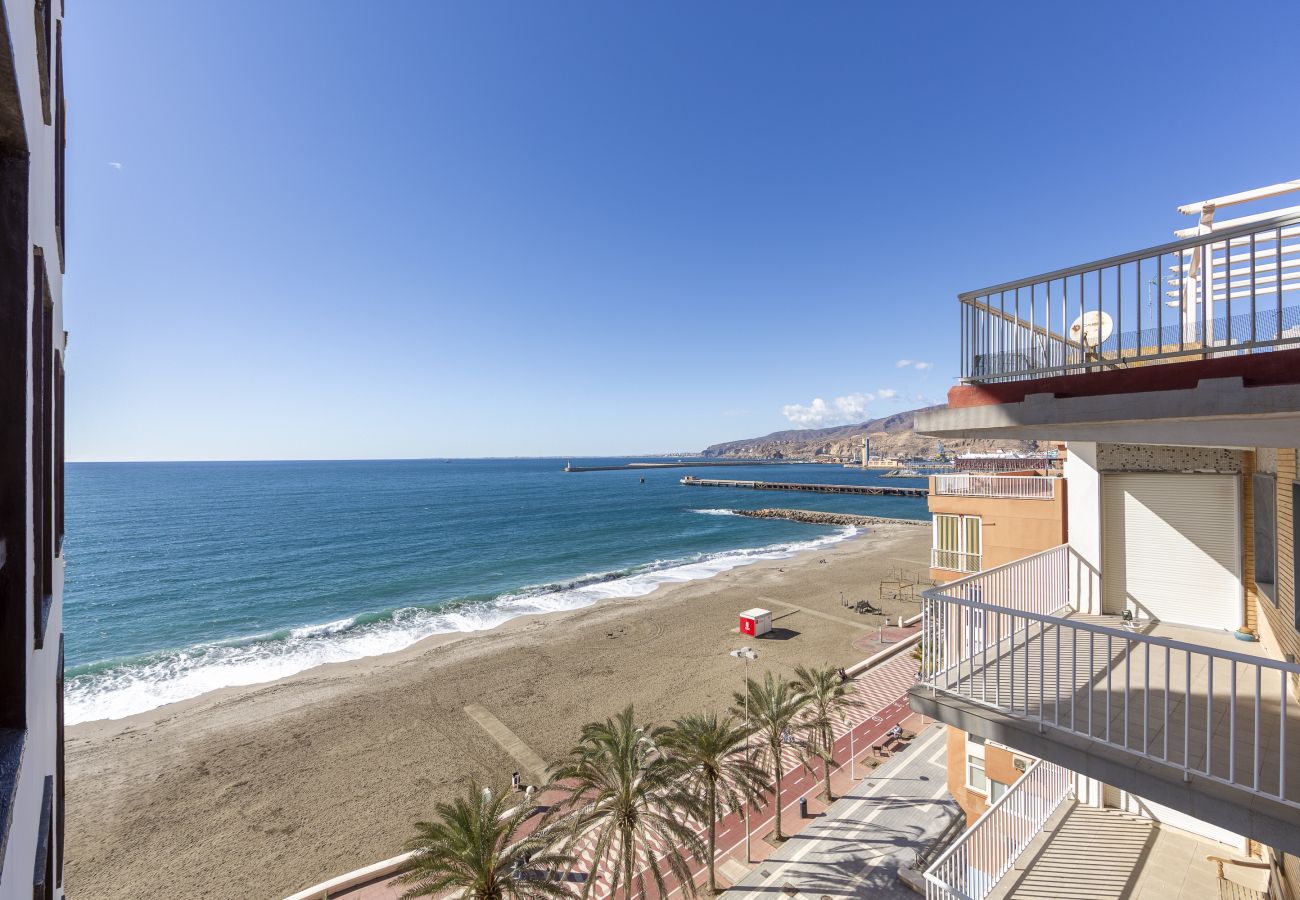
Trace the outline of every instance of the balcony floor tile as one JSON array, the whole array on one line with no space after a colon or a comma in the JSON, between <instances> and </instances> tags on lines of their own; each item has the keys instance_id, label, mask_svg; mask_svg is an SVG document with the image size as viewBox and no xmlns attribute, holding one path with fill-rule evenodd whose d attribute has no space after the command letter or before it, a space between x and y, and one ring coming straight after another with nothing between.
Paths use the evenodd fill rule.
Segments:
<instances>
[{"instance_id":1,"label":"balcony floor tile","mask_svg":"<svg viewBox=\"0 0 1300 900\"><path fill-rule=\"evenodd\" d=\"M1119 900L1126 897L1141 900L1220 900L1221 887L1214 864L1205 859L1212 855L1235 859L1246 858L1230 848L1122 811L1070 804L1017 860L1015 869L997 884L989 900L1013 897L1022 900ZM1265 885L1262 871L1228 866L1229 890L1241 889L1241 896L1250 896Z\"/></svg>"}]
</instances>

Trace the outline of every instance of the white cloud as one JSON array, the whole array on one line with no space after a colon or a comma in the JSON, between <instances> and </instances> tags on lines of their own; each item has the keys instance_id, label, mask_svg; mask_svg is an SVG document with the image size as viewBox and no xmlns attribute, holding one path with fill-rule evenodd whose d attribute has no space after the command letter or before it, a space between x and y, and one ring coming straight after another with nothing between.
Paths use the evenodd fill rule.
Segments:
<instances>
[{"instance_id":1,"label":"white cloud","mask_svg":"<svg viewBox=\"0 0 1300 900\"><path fill-rule=\"evenodd\" d=\"M927 370L933 368L933 363L925 361L917 361L909 359L901 359L896 362L896 368L906 368L911 367L920 370Z\"/></svg>"},{"instance_id":2,"label":"white cloud","mask_svg":"<svg viewBox=\"0 0 1300 900\"><path fill-rule=\"evenodd\" d=\"M119 171L123 169L123 163L116 161L111 161L106 164L115 169Z\"/></svg>"},{"instance_id":3,"label":"white cloud","mask_svg":"<svg viewBox=\"0 0 1300 900\"><path fill-rule=\"evenodd\" d=\"M867 418L867 407L877 397L870 393L857 393L839 397L828 403L823 398L814 398L808 405L796 404L788 404L782 407L782 414L791 422L801 428L821 427L838 424L848 424L862 421Z\"/></svg>"},{"instance_id":4,"label":"white cloud","mask_svg":"<svg viewBox=\"0 0 1300 900\"><path fill-rule=\"evenodd\" d=\"M925 362L917 361L914 366L918 370L927 370L933 367L933 362Z\"/></svg>"},{"instance_id":5,"label":"white cloud","mask_svg":"<svg viewBox=\"0 0 1300 900\"><path fill-rule=\"evenodd\" d=\"M904 368L912 366L914 361L909 359L901 359L896 362L896 367L900 368Z\"/></svg>"},{"instance_id":6,"label":"white cloud","mask_svg":"<svg viewBox=\"0 0 1300 900\"><path fill-rule=\"evenodd\" d=\"M884 388L886 389L881 389L876 392L876 396L880 399L885 400L893 399L899 396L899 392L897 390L890 388Z\"/></svg>"}]
</instances>

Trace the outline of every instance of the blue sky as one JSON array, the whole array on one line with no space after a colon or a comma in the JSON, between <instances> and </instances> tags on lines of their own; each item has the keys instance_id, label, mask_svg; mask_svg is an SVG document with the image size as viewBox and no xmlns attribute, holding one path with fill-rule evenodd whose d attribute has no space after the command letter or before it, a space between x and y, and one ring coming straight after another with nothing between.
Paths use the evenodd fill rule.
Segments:
<instances>
[{"instance_id":1,"label":"blue sky","mask_svg":"<svg viewBox=\"0 0 1300 900\"><path fill-rule=\"evenodd\" d=\"M1159 4L407 2L367 5L301 0L177 4L99 1L71 4L65 30L69 102L68 249L68 446L70 459L346 458L673 452L787 427L882 415L943 397L958 370L956 292L1162 242L1185 224L1177 204L1299 176L1290 74L1300 16L1298 5Z\"/></svg>"}]
</instances>

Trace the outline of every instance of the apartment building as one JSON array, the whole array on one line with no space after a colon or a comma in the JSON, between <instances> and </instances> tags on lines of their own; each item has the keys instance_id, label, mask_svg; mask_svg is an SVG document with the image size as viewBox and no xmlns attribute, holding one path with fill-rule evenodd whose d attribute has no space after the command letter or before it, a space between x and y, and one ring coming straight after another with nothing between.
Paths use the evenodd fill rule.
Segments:
<instances>
[{"instance_id":1,"label":"apartment building","mask_svg":"<svg viewBox=\"0 0 1300 900\"><path fill-rule=\"evenodd\" d=\"M62 631L63 555L63 366L62 277L64 269L64 160L65 113L62 72L62 0L3 0L0 63L0 330L0 872L0 898L57 898L63 895Z\"/></svg>"},{"instance_id":2,"label":"apartment building","mask_svg":"<svg viewBox=\"0 0 1300 900\"><path fill-rule=\"evenodd\" d=\"M1300 885L1300 628L1296 600L1297 449L1300 436L1300 206L1223 219L1222 211L1244 203L1277 205L1300 181L1182 206L1198 222L1169 243L960 295L963 380L950 392L948 408L919 416L917 431L943 438L1004 438L1067 441L1065 539L1055 546L948 581L926 592L922 681L911 692L911 706L983 741L1037 760L928 873L933 896L979 898L998 895L1053 896L1049 878L1128 865L1111 894L1096 884L1095 896L1219 896L1219 872L1241 896L1295 897ZM1077 884L1056 889L1078 897Z\"/></svg>"},{"instance_id":3,"label":"apartment building","mask_svg":"<svg viewBox=\"0 0 1300 900\"><path fill-rule=\"evenodd\" d=\"M1003 474L959 473L930 476L927 501L934 529L929 573L934 581L941 582L1009 563L1035 552L1066 542L1066 481L1051 470L1028 470Z\"/></svg>"},{"instance_id":4,"label":"apartment building","mask_svg":"<svg viewBox=\"0 0 1300 900\"><path fill-rule=\"evenodd\" d=\"M996 568L1066 542L1066 480L1049 464L1040 469L1013 471L1002 475L980 470L930 476L927 502L932 518L933 541L929 575L936 584L952 581L988 568ZM1035 760L1011 748L951 726L947 728L947 779L949 792L961 807L971 825L1018 780Z\"/></svg>"}]
</instances>

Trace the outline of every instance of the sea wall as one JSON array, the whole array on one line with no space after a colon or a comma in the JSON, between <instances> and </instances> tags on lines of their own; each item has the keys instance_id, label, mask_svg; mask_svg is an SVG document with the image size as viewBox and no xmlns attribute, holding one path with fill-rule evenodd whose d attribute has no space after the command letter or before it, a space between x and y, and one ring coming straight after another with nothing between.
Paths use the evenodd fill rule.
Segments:
<instances>
[{"instance_id":1,"label":"sea wall","mask_svg":"<svg viewBox=\"0 0 1300 900\"><path fill-rule=\"evenodd\" d=\"M812 524L850 526L865 526L885 524L899 524L929 527L930 521L884 517L835 513L806 510L778 508L768 508L755 510L734 509L730 511L736 515L754 518L775 519L784 519Z\"/></svg>"}]
</instances>

